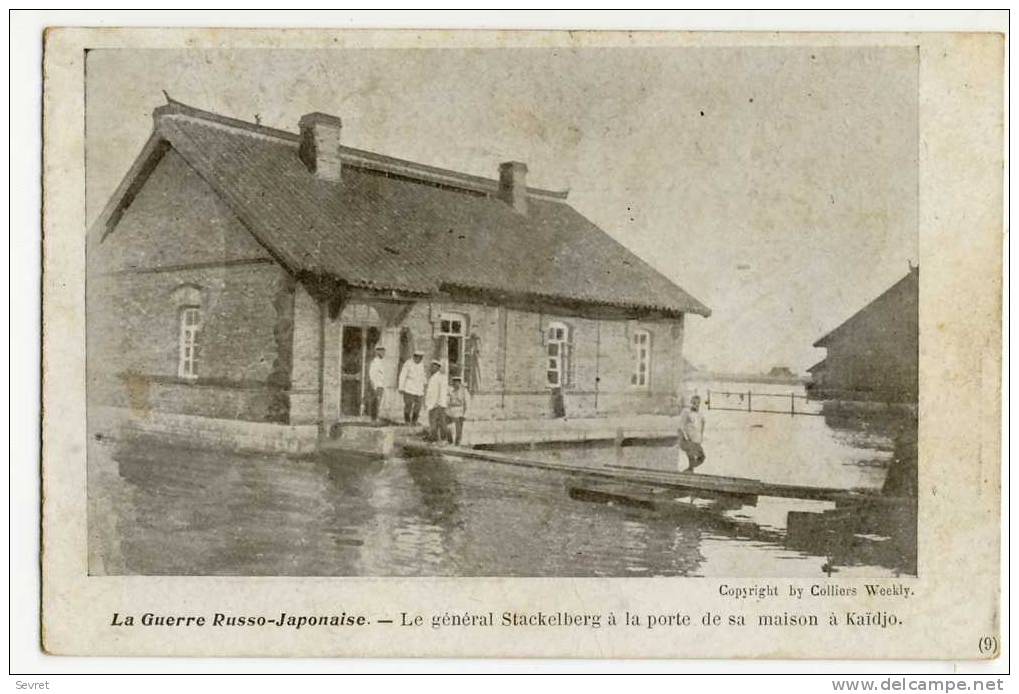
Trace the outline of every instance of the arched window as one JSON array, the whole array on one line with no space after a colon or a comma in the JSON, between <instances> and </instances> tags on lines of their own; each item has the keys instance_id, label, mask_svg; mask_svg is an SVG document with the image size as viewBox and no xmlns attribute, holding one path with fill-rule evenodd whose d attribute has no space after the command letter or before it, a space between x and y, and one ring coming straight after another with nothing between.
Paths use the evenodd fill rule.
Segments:
<instances>
[{"instance_id":1,"label":"arched window","mask_svg":"<svg viewBox=\"0 0 1019 694\"><path fill-rule=\"evenodd\" d=\"M201 343L200 338L202 323L202 314L199 306L182 306L179 313L179 352L178 375L183 378L194 379L198 377L199 373Z\"/></svg>"},{"instance_id":2,"label":"arched window","mask_svg":"<svg viewBox=\"0 0 1019 694\"><path fill-rule=\"evenodd\" d=\"M650 386L651 363L651 333L647 330L639 329L632 332L632 343L634 355L634 367L630 383L636 388L646 388Z\"/></svg>"},{"instance_id":3,"label":"arched window","mask_svg":"<svg viewBox=\"0 0 1019 694\"><path fill-rule=\"evenodd\" d=\"M570 375L571 347L571 338L569 326L562 322L554 321L549 323L546 333L546 378L548 387L564 387L569 385Z\"/></svg>"}]
</instances>

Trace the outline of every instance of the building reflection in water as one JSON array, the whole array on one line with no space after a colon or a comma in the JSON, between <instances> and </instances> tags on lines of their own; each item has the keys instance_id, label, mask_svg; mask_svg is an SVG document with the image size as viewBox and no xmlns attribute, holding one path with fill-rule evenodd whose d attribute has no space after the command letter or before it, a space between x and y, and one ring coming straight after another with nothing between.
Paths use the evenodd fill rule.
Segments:
<instances>
[{"instance_id":1,"label":"building reflection in water","mask_svg":"<svg viewBox=\"0 0 1019 694\"><path fill-rule=\"evenodd\" d=\"M822 562L808 555L826 553L828 546L786 546L785 528L761 521L760 509L751 507L702 509L672 504L652 510L571 499L572 475L439 457L380 460L342 454L296 459L279 456L251 456L150 445L122 445L106 442L89 448L89 507L90 571L95 574L413 576L647 576L719 575L732 569L731 557L739 554L741 570L770 575L816 575ZM835 563L872 567L875 575L904 569L889 545L858 537ZM665 456L672 465L670 448L651 448L626 454Z\"/></svg>"}]
</instances>

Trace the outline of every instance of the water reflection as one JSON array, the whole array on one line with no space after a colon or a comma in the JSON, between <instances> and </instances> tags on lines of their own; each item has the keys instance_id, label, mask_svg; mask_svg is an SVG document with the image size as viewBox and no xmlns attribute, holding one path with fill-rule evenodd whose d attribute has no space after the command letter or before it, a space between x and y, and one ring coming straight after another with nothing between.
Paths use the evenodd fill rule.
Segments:
<instances>
[{"instance_id":1,"label":"water reflection","mask_svg":"<svg viewBox=\"0 0 1019 694\"><path fill-rule=\"evenodd\" d=\"M834 543L827 531L790 537L785 526L788 511L833 511L831 504L761 499L755 505L707 503L657 504L652 509L584 500L570 491L579 484L576 477L552 472L437 457L379 460L337 453L304 459L275 456L251 456L160 446L94 442L89 453L89 506L90 572L99 574L453 576L819 576L825 570L882 575L915 572L915 545L911 556L899 540L876 533L855 533ZM813 479L838 479L845 486L880 487L896 448L888 432L846 430L830 437L838 455L813 462ZM596 464L628 464L674 470L677 453L673 445L614 447L599 446L530 450L527 455ZM726 430L752 444L758 433L749 425L740 430L731 421L714 424L713 435ZM803 458L794 455L781 459L782 474L796 478ZM720 453L736 444L715 439L716 468L732 464ZM775 423L764 422L772 438L786 438ZM827 427L822 417L808 418Z\"/></svg>"}]
</instances>

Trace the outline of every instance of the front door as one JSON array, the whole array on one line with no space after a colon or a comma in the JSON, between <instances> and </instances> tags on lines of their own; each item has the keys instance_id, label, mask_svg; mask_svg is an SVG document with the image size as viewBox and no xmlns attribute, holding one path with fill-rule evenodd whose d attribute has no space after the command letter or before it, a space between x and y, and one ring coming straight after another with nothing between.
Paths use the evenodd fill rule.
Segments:
<instances>
[{"instance_id":1,"label":"front door","mask_svg":"<svg viewBox=\"0 0 1019 694\"><path fill-rule=\"evenodd\" d=\"M344 325L342 330L341 355L340 414L346 417L363 417L367 412L368 367L374 355L374 348L380 337L379 329L375 326L353 325Z\"/></svg>"}]
</instances>

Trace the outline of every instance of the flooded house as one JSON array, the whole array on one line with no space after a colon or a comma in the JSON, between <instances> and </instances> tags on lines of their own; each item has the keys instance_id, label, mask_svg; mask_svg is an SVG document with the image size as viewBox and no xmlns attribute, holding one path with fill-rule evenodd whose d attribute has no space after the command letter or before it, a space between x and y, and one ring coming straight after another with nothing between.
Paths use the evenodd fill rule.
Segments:
<instances>
[{"instance_id":1,"label":"flooded house","mask_svg":"<svg viewBox=\"0 0 1019 694\"><path fill-rule=\"evenodd\" d=\"M472 392L472 419L498 420L605 417L673 412L682 389L684 329L687 315L709 316L709 308L629 251L567 203L567 193L527 186L525 163L503 162L494 178L480 177L355 149L344 144L340 118L318 112L303 116L292 133L199 110L172 100L155 110L152 134L89 234L89 383L93 402L151 416L152 421L181 420L275 424L324 432L365 419L368 363L377 344L386 347L384 418L402 421L402 404L397 389L398 369L417 350L443 363L448 378L462 377Z\"/></svg>"},{"instance_id":2,"label":"flooded house","mask_svg":"<svg viewBox=\"0 0 1019 694\"><path fill-rule=\"evenodd\" d=\"M915 404L918 397L918 323L919 267L911 267L910 271L891 287L812 345L827 350L826 358L809 368L811 379L808 389L813 398Z\"/></svg>"}]
</instances>

